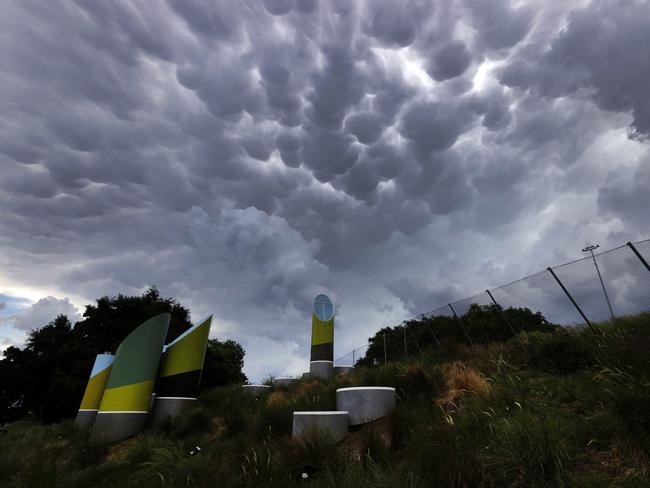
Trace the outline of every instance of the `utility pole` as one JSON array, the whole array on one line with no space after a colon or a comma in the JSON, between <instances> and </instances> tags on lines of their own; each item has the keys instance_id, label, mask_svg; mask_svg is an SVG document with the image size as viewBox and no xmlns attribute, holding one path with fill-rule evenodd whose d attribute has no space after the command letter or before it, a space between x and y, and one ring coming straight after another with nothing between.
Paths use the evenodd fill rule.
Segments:
<instances>
[{"instance_id":1,"label":"utility pole","mask_svg":"<svg viewBox=\"0 0 650 488\"><path fill-rule=\"evenodd\" d=\"M593 251L599 247L599 245L590 245L581 250L584 252L590 252L594 265L596 269L605 298L610 314L611 319L614 320L614 313L606 290L599 268Z\"/></svg>"}]
</instances>

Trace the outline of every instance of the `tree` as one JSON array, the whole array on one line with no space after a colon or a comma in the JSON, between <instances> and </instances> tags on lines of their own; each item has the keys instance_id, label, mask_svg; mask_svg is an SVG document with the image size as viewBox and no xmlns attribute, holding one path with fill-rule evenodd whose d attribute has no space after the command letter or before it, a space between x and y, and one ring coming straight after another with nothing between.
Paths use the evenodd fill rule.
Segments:
<instances>
[{"instance_id":1,"label":"tree","mask_svg":"<svg viewBox=\"0 0 650 488\"><path fill-rule=\"evenodd\" d=\"M445 344L468 344L465 330L474 343L485 343L493 341L506 341L513 336L506 319L517 334L523 331L535 331L550 332L558 326L548 322L540 312L533 313L529 308L513 308L503 309L497 304L484 305L472 304L464 315L458 318L446 316L434 316L408 321L399 326L383 328L369 339L369 347L364 358L358 361L358 365L370 366L376 362L383 363L385 358L389 361L403 360L406 356L416 354L427 347L437 346L438 342Z\"/></svg>"},{"instance_id":2,"label":"tree","mask_svg":"<svg viewBox=\"0 0 650 488\"><path fill-rule=\"evenodd\" d=\"M232 340L227 340L223 342L216 339L212 339L208 341L201 384L204 387L209 387L236 384L242 384L247 381L247 377L242 371L244 360L245 352L242 346L238 343Z\"/></svg>"}]
</instances>

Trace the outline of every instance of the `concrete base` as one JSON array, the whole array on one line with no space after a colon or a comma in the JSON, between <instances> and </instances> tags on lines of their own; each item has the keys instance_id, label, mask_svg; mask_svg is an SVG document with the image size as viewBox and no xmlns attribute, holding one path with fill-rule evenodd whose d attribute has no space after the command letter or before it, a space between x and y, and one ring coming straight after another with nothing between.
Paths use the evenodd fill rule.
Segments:
<instances>
[{"instance_id":1,"label":"concrete base","mask_svg":"<svg viewBox=\"0 0 650 488\"><path fill-rule=\"evenodd\" d=\"M284 386L288 386L293 383L296 379L297 378L289 377L275 377L273 381L273 385Z\"/></svg>"},{"instance_id":2,"label":"concrete base","mask_svg":"<svg viewBox=\"0 0 650 488\"><path fill-rule=\"evenodd\" d=\"M98 443L109 443L125 439L139 433L145 428L148 416L148 412L98 412L94 425L91 432L91 441Z\"/></svg>"},{"instance_id":3,"label":"concrete base","mask_svg":"<svg viewBox=\"0 0 650 488\"><path fill-rule=\"evenodd\" d=\"M75 426L83 429L87 429L93 426L97 415L97 410L79 410L74 422Z\"/></svg>"},{"instance_id":4,"label":"concrete base","mask_svg":"<svg viewBox=\"0 0 650 488\"><path fill-rule=\"evenodd\" d=\"M293 416L292 437L303 437L314 431L321 431L329 434L338 442L344 439L348 433L348 411L318 411L314 412L294 412Z\"/></svg>"},{"instance_id":5,"label":"concrete base","mask_svg":"<svg viewBox=\"0 0 650 488\"><path fill-rule=\"evenodd\" d=\"M353 387L347 388L337 389L337 410L345 410L349 412L349 423L351 426L363 424L383 417L392 412L395 408L396 403L395 388L389 387Z\"/></svg>"},{"instance_id":6,"label":"concrete base","mask_svg":"<svg viewBox=\"0 0 650 488\"><path fill-rule=\"evenodd\" d=\"M242 392L245 394L257 397L259 397L268 393L271 391L272 387L267 385L242 385Z\"/></svg>"},{"instance_id":7,"label":"concrete base","mask_svg":"<svg viewBox=\"0 0 650 488\"><path fill-rule=\"evenodd\" d=\"M354 372L354 367L352 366L336 366L333 368L334 374L334 376L350 374Z\"/></svg>"},{"instance_id":8,"label":"concrete base","mask_svg":"<svg viewBox=\"0 0 650 488\"><path fill-rule=\"evenodd\" d=\"M165 421L169 418L174 417L180 414L184 411L196 405L197 399L193 398L163 397L156 397L150 416L150 421L152 425L157 425Z\"/></svg>"},{"instance_id":9,"label":"concrete base","mask_svg":"<svg viewBox=\"0 0 650 488\"><path fill-rule=\"evenodd\" d=\"M310 363L310 376L328 380L329 379L333 378L334 374L333 369L333 361L314 361Z\"/></svg>"}]
</instances>

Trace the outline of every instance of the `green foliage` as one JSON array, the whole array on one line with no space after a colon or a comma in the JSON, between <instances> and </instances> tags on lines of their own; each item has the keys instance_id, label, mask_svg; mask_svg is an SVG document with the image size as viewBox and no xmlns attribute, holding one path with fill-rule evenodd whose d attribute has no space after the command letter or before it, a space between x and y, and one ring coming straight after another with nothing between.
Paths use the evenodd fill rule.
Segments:
<instances>
[{"instance_id":1,"label":"green foliage","mask_svg":"<svg viewBox=\"0 0 650 488\"><path fill-rule=\"evenodd\" d=\"M207 387L222 386L234 384L242 384L247 382L247 377L242 371L244 364L245 351L240 344L232 340L220 341L216 339L210 339L208 343L201 382L202 387Z\"/></svg>"},{"instance_id":2,"label":"green foliage","mask_svg":"<svg viewBox=\"0 0 650 488\"><path fill-rule=\"evenodd\" d=\"M505 342L513 337L511 326L516 334L523 332L551 332L559 327L548 322L540 312L534 313L527 308L511 308L503 309L497 305L484 305L472 304L464 315L458 318L443 316L423 317L417 320L410 320L399 326L383 328L369 339L369 346L365 356L356 363L360 366L370 366L386 362L404 361L419 354L427 348L449 349L453 350L457 345L469 343L465 331L475 344L484 344L494 341ZM445 358L445 353L441 353L441 358Z\"/></svg>"},{"instance_id":3,"label":"green foliage","mask_svg":"<svg viewBox=\"0 0 650 488\"><path fill-rule=\"evenodd\" d=\"M591 349L584 339L584 335L579 332L566 329L556 330L553 334L547 334L536 353L531 356L530 361L531 365L537 366L552 372L563 374L573 373L582 369L594 366L598 363L592 347Z\"/></svg>"}]
</instances>

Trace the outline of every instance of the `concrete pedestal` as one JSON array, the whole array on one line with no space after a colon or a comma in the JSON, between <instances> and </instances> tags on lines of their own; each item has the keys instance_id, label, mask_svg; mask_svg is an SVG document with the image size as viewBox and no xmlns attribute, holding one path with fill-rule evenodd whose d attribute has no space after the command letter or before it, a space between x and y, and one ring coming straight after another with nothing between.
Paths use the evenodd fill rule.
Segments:
<instances>
[{"instance_id":1,"label":"concrete pedestal","mask_svg":"<svg viewBox=\"0 0 650 488\"><path fill-rule=\"evenodd\" d=\"M74 422L75 426L84 429L88 429L93 426L97 415L98 410L93 410L88 409L84 410L79 410Z\"/></svg>"},{"instance_id":2,"label":"concrete pedestal","mask_svg":"<svg viewBox=\"0 0 650 488\"><path fill-rule=\"evenodd\" d=\"M157 425L165 421L170 417L175 417L184 411L196 405L197 399L195 398L169 397L156 397L150 416L150 421L152 425Z\"/></svg>"},{"instance_id":3,"label":"concrete pedestal","mask_svg":"<svg viewBox=\"0 0 650 488\"><path fill-rule=\"evenodd\" d=\"M311 361L310 364L310 376L319 378L327 380L333 378L334 374L333 361Z\"/></svg>"},{"instance_id":4,"label":"concrete pedestal","mask_svg":"<svg viewBox=\"0 0 650 488\"><path fill-rule=\"evenodd\" d=\"M242 385L242 389L243 393L252 396L259 397L268 393L271 391L272 387L267 385Z\"/></svg>"},{"instance_id":5,"label":"concrete pedestal","mask_svg":"<svg viewBox=\"0 0 650 488\"><path fill-rule=\"evenodd\" d=\"M338 442L342 440L347 436L348 430L348 411L324 411L304 412L296 411L293 415L292 437L302 437L314 431L321 431L329 434Z\"/></svg>"},{"instance_id":6,"label":"concrete pedestal","mask_svg":"<svg viewBox=\"0 0 650 488\"><path fill-rule=\"evenodd\" d=\"M334 372L334 376L350 374L354 372L354 367L352 366L336 366L333 368Z\"/></svg>"},{"instance_id":7,"label":"concrete pedestal","mask_svg":"<svg viewBox=\"0 0 650 488\"><path fill-rule=\"evenodd\" d=\"M275 377L273 381L273 385L282 386L288 386L293 383L296 379L297 378L289 377Z\"/></svg>"},{"instance_id":8,"label":"concrete pedestal","mask_svg":"<svg viewBox=\"0 0 650 488\"><path fill-rule=\"evenodd\" d=\"M349 423L351 426L363 424L386 416L394 410L396 405L395 388L389 387L352 387L348 388L337 389L337 409L343 411L349 411Z\"/></svg>"},{"instance_id":9,"label":"concrete pedestal","mask_svg":"<svg viewBox=\"0 0 650 488\"><path fill-rule=\"evenodd\" d=\"M91 434L91 441L95 443L110 443L130 437L139 433L145 428L148 416L148 412L98 412Z\"/></svg>"}]
</instances>

